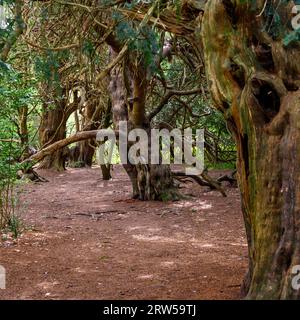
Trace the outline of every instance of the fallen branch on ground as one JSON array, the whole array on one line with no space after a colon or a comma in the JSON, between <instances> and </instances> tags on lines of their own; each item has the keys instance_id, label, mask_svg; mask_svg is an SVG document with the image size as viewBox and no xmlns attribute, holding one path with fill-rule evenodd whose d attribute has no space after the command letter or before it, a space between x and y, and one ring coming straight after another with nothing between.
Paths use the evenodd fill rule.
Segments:
<instances>
[{"instance_id":1,"label":"fallen branch on ground","mask_svg":"<svg viewBox=\"0 0 300 320\"><path fill-rule=\"evenodd\" d=\"M69 137L62 140L58 141L47 147L39 151L38 152L22 162L22 164L29 163L39 162L45 158L45 157L50 155L55 152L73 143L89 139L96 138L98 131L99 130L91 130L93 131L88 131L78 132L75 134Z\"/></svg>"},{"instance_id":2,"label":"fallen branch on ground","mask_svg":"<svg viewBox=\"0 0 300 320\"><path fill-rule=\"evenodd\" d=\"M216 180L220 183L226 181L230 183L231 186L237 186L237 179L233 176L236 174L236 170L234 170L231 174L230 176L225 174L226 175L223 175Z\"/></svg>"},{"instance_id":3,"label":"fallen branch on ground","mask_svg":"<svg viewBox=\"0 0 300 320\"><path fill-rule=\"evenodd\" d=\"M172 172L173 176L176 178L180 177L184 177L191 178L196 181L199 185L203 186L207 186L211 188L213 190L217 190L224 196L222 197L227 197L227 196L224 190L221 185L221 183L215 180L209 176L206 170L204 170L200 176L196 175L187 175L186 173L182 172Z\"/></svg>"},{"instance_id":4,"label":"fallen branch on ground","mask_svg":"<svg viewBox=\"0 0 300 320\"><path fill-rule=\"evenodd\" d=\"M22 179L26 178L34 182L49 182L48 180L41 176L35 171L31 168L29 169L27 169L24 173L21 169L18 173L17 172L18 178Z\"/></svg>"}]
</instances>

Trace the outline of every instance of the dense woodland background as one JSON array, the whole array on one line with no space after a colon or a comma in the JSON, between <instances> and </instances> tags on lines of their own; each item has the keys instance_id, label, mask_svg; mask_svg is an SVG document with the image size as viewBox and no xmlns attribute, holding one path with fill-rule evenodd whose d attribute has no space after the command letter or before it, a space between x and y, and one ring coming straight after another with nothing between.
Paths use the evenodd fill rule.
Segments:
<instances>
[{"instance_id":1,"label":"dense woodland background","mask_svg":"<svg viewBox=\"0 0 300 320\"><path fill-rule=\"evenodd\" d=\"M118 131L118 121L128 121L128 128L158 129L189 128L205 130L205 170L200 176L190 177L201 185L216 189L226 196L221 183L224 179L235 184L236 163L249 249L249 271L242 288L243 294L250 298L299 298L299 293L291 288L292 267L300 263L299 230L300 209L299 202L299 88L300 82L299 33L291 27L294 1L219 1L215 0L153 1L102 1L86 0L72 2L57 0L43 1L1 0L0 58L0 229L11 229L17 237L19 220L16 212L19 186L32 181L47 182L37 169L49 169L61 172L67 167L82 168L97 164L96 129L111 128ZM183 172L173 172L168 165L128 165L123 166L131 181L133 198L143 200L177 200L182 198L178 185L185 177ZM231 169L232 173L215 179L210 176L208 169ZM103 180L109 180L112 174L110 165L101 165Z\"/></svg>"}]
</instances>

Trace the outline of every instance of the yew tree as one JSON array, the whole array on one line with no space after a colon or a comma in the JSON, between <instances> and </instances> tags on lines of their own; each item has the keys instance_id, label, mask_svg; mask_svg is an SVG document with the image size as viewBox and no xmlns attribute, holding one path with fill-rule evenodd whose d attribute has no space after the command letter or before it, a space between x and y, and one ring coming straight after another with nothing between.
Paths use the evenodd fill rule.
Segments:
<instances>
[{"instance_id":1,"label":"yew tree","mask_svg":"<svg viewBox=\"0 0 300 320\"><path fill-rule=\"evenodd\" d=\"M297 31L293 30L292 25L294 1L282 1L260 0L256 1L238 0L209 0L206 5L202 25L202 36L205 56L206 72L209 79L211 92L216 106L223 114L235 138L238 148L238 173L242 199L242 204L249 249L249 270L244 282L243 290L248 299L300 299L300 291L292 289L293 266L300 264L300 92L300 44Z\"/></svg>"},{"instance_id":2,"label":"yew tree","mask_svg":"<svg viewBox=\"0 0 300 320\"><path fill-rule=\"evenodd\" d=\"M110 74L110 87L112 105L113 119L116 130L120 131L119 125L121 121L126 121L128 132L132 129L144 129L150 138L151 124L145 112L146 104L147 90L149 83L147 79L147 68L145 63L141 56L131 53L131 56L127 56L126 62L123 66L114 68ZM145 163L133 164L128 160L123 166L129 177L132 184L133 193L133 197L142 200L152 200L177 199L179 195L174 186L171 170L169 165L157 164L147 164ZM149 137L148 159L151 159L151 140ZM117 57L117 53L111 48L111 58L114 59ZM131 147L133 143L128 141L128 147Z\"/></svg>"},{"instance_id":3,"label":"yew tree","mask_svg":"<svg viewBox=\"0 0 300 320\"><path fill-rule=\"evenodd\" d=\"M140 2L139 7L125 5L125 1L109 4L126 17L141 22L140 28L149 24L180 37L185 38L198 53L200 61L203 52L205 69L209 83L210 90L215 106L223 115L236 141L238 152L238 176L249 251L249 269L243 284L244 295L249 299L300 299L300 291L292 288L293 267L300 264L300 111L299 107L300 91L300 31L295 30L299 22L294 15L295 1L283 0L184 0L179 2L182 10L174 9L174 1L155 2L150 9L148 3ZM96 23L101 32L96 33L101 43L105 42L113 49L110 63L98 76L110 78L111 103L115 122L125 120L129 122L129 128L151 128L145 113L146 94L149 84L148 69L138 62L143 61L127 49L128 41L116 48L116 43L111 40L114 34L115 23L103 26L111 12L109 6L97 7L96 3L88 1L81 9L90 14L92 30L98 30L94 25ZM155 192L155 187L159 186L159 191L172 189L172 181L169 169L159 170L162 166L133 168L133 179L136 183L134 190L135 196L145 200L160 199L161 192ZM56 151L70 142L74 142L95 137L96 131L79 133L63 142L56 142L54 146ZM35 156L35 160L51 153L49 148ZM73 13L79 11L77 3L65 3L66 6L75 6ZM196 71L201 72L204 68L200 64ZM77 24L86 26L88 19L84 18L84 24Z\"/></svg>"}]
</instances>

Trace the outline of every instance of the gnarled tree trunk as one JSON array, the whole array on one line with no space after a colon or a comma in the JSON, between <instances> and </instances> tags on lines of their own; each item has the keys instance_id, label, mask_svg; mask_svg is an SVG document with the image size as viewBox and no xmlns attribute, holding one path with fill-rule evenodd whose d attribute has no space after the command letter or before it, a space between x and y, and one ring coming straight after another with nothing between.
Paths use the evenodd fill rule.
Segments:
<instances>
[{"instance_id":1,"label":"gnarled tree trunk","mask_svg":"<svg viewBox=\"0 0 300 320\"><path fill-rule=\"evenodd\" d=\"M110 91L112 104L113 120L117 131L118 130L120 121L126 121L128 130L129 131L136 128L144 129L148 132L149 144L151 143L150 138L150 125L145 116L145 104L147 84L147 80L145 67L142 60L134 71L124 66L125 70L120 67L115 67L110 76ZM169 165L162 165L148 164L144 164L132 165L128 158L128 163L123 165L131 181L133 190L133 197L142 200L169 200L178 198L178 194L175 189L170 167ZM112 49L111 56L112 59L117 55ZM149 146L148 157L150 160L150 153L151 149ZM128 142L128 149L134 143Z\"/></svg>"},{"instance_id":2,"label":"gnarled tree trunk","mask_svg":"<svg viewBox=\"0 0 300 320\"><path fill-rule=\"evenodd\" d=\"M235 137L238 148L238 175L242 198L242 205L249 246L249 271L244 284L244 293L248 299L300 299L300 291L292 289L293 266L300 265L300 102L300 43L296 41L286 41L293 31L291 27L293 1L279 1L209 0L206 6L202 27L202 31L207 74L211 82L211 90L216 106L224 115Z\"/></svg>"},{"instance_id":3,"label":"gnarled tree trunk","mask_svg":"<svg viewBox=\"0 0 300 320\"><path fill-rule=\"evenodd\" d=\"M39 133L40 140L40 144L42 147L46 146L50 143L56 142L65 138L66 136L66 121L64 117L63 109L61 107L50 110L46 110L47 106L44 110L40 128ZM63 154L64 149L62 149L48 156L40 163L39 168L44 169L55 169L59 171L65 170L65 160Z\"/></svg>"},{"instance_id":4,"label":"gnarled tree trunk","mask_svg":"<svg viewBox=\"0 0 300 320\"><path fill-rule=\"evenodd\" d=\"M66 138L66 130L67 122L71 114L77 109L80 104L81 99L78 95L78 91L74 92L74 101L71 103L69 103L68 98L68 93L66 89L63 89L61 96L56 98L55 105L53 106L49 106L44 102L41 123L39 130L39 140L41 148L42 149L54 143ZM65 170L65 163L69 155L69 148L63 148L46 157L42 161L39 166L40 169L53 169L59 171Z\"/></svg>"},{"instance_id":5,"label":"gnarled tree trunk","mask_svg":"<svg viewBox=\"0 0 300 320\"><path fill-rule=\"evenodd\" d=\"M59 104L53 109L49 109L47 105L44 107L42 119L41 124L39 131L39 136L40 144L42 148L55 142L62 140L66 137L66 128L67 118L64 112L64 105ZM65 149L61 149L48 156L40 163L39 168L42 169L54 169L58 171L62 171L65 170L65 162L66 158Z\"/></svg>"},{"instance_id":6,"label":"gnarled tree trunk","mask_svg":"<svg viewBox=\"0 0 300 320\"><path fill-rule=\"evenodd\" d=\"M21 143L21 148L22 152L21 159L22 161L30 156L29 144L29 140L28 123L28 106L24 106L19 109L19 125L18 129Z\"/></svg>"},{"instance_id":7,"label":"gnarled tree trunk","mask_svg":"<svg viewBox=\"0 0 300 320\"><path fill-rule=\"evenodd\" d=\"M83 121L82 126L85 131L95 130L99 128L102 116L101 108L97 108L97 101L94 99L90 99L87 104L84 108ZM96 147L96 139L92 139L84 141L78 143L79 151L79 157L77 160L81 167L91 167L92 165Z\"/></svg>"}]
</instances>

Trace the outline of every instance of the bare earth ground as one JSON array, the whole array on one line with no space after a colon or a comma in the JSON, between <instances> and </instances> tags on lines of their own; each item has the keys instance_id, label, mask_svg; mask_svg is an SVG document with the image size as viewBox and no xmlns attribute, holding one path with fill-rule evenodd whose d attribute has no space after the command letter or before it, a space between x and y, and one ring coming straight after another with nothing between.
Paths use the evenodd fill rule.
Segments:
<instances>
[{"instance_id":1,"label":"bare earth ground","mask_svg":"<svg viewBox=\"0 0 300 320\"><path fill-rule=\"evenodd\" d=\"M40 171L41 175L48 178L51 182L26 185L22 198L22 217L25 225L32 228L23 233L17 241L7 240L0 240L0 264L7 269L7 290L0 290L0 299L240 299L240 286L247 267L247 250L238 189L226 187L228 198L224 198L216 191L210 192L194 183L187 183L182 191L186 194L194 194L195 198L178 202L143 202L131 200L131 188L127 177L122 168L118 167L113 172L114 180L107 182L102 182L99 168L87 169L69 169L63 173L55 173Z\"/></svg>"}]
</instances>

